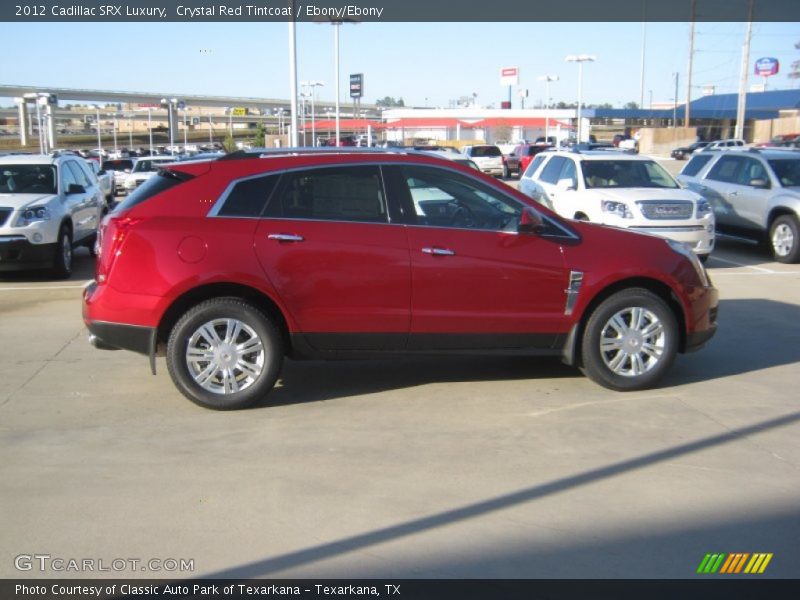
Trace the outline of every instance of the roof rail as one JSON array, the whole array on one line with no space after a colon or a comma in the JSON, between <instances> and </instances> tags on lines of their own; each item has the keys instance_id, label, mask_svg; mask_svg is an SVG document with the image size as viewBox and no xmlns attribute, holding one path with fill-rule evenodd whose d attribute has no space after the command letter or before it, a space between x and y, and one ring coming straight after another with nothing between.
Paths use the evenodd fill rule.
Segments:
<instances>
[{"instance_id":1,"label":"roof rail","mask_svg":"<svg viewBox=\"0 0 800 600\"><path fill-rule=\"evenodd\" d=\"M359 147L342 146L338 147L315 147L257 148L252 148L248 150L240 150L220 157L216 160L234 160L252 158L265 158L277 156L293 156L311 154L370 154L393 153L404 153L415 152L411 149L407 148L391 148Z\"/></svg>"},{"instance_id":2,"label":"roof rail","mask_svg":"<svg viewBox=\"0 0 800 600\"><path fill-rule=\"evenodd\" d=\"M749 152L751 152L759 154L761 153L761 149L756 147L750 147L746 150Z\"/></svg>"}]
</instances>

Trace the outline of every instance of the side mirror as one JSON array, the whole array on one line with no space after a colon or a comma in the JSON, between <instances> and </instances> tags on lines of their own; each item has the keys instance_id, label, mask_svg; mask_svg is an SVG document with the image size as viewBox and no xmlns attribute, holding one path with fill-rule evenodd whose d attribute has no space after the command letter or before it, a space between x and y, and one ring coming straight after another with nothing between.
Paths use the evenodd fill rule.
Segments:
<instances>
[{"instance_id":1,"label":"side mirror","mask_svg":"<svg viewBox=\"0 0 800 600\"><path fill-rule=\"evenodd\" d=\"M765 189L770 189L770 184L766 179L760 178L750 179L749 185L756 188Z\"/></svg>"},{"instance_id":2,"label":"side mirror","mask_svg":"<svg viewBox=\"0 0 800 600\"><path fill-rule=\"evenodd\" d=\"M521 213L518 228L518 232L522 234L531 234L535 235L541 233L545 228L544 223L540 215L533 208L525 207Z\"/></svg>"},{"instance_id":3,"label":"side mirror","mask_svg":"<svg viewBox=\"0 0 800 600\"><path fill-rule=\"evenodd\" d=\"M67 195L78 194L86 193L84 186L74 183L69 185L67 191Z\"/></svg>"},{"instance_id":4,"label":"side mirror","mask_svg":"<svg viewBox=\"0 0 800 600\"><path fill-rule=\"evenodd\" d=\"M571 190L575 190L576 188L574 181L570 178L565 178L563 179L559 179L557 183L557 188L566 191Z\"/></svg>"}]
</instances>

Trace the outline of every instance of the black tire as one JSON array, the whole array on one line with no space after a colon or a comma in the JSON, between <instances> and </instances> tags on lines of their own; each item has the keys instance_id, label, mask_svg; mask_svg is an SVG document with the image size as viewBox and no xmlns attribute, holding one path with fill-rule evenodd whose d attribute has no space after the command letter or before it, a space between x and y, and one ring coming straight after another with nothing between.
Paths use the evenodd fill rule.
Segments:
<instances>
[{"instance_id":1,"label":"black tire","mask_svg":"<svg viewBox=\"0 0 800 600\"><path fill-rule=\"evenodd\" d=\"M618 391L628 391L644 389L653 386L671 366L677 352L679 341L677 320L672 310L663 300L648 290L637 288L632 288L614 294L601 303L590 315L583 334L581 351L582 370L590 379L607 388ZM619 317L626 326L632 325L636 308L643 310L641 324L628 330L644 331L645 335L630 333L628 339L617 330L615 336L606 339L619 339L619 350L611 348L601 352L601 339L604 331L609 332L616 327L611 322L612 318ZM640 360L646 354L643 350L645 343L660 353L656 359L649 354ZM662 330L655 335L646 335L649 328L654 326L658 322ZM639 374L631 356L640 356ZM615 359L621 362L614 368Z\"/></svg>"},{"instance_id":2,"label":"black tire","mask_svg":"<svg viewBox=\"0 0 800 600\"><path fill-rule=\"evenodd\" d=\"M768 242L774 258L777 262L786 263L797 263L800 259L800 226L796 217L789 214L780 216L774 220L770 228Z\"/></svg>"},{"instance_id":3,"label":"black tire","mask_svg":"<svg viewBox=\"0 0 800 600\"><path fill-rule=\"evenodd\" d=\"M509 170L507 165L504 165L503 168L502 178L504 179L508 179L509 177Z\"/></svg>"},{"instance_id":4,"label":"black tire","mask_svg":"<svg viewBox=\"0 0 800 600\"><path fill-rule=\"evenodd\" d=\"M54 277L60 279L68 279L72 274L73 257L72 246L72 233L67 225L62 225L59 232L53 255L53 265L51 270Z\"/></svg>"},{"instance_id":5,"label":"black tire","mask_svg":"<svg viewBox=\"0 0 800 600\"><path fill-rule=\"evenodd\" d=\"M229 410L245 408L262 399L273 387L280 373L284 352L282 337L275 324L257 308L236 297L222 297L205 301L188 310L172 328L167 345L167 367L174 384L183 395L193 402L203 407L218 410ZM250 360L243 362L253 368L258 351L247 353L236 358L236 364L227 368L237 388L239 383L244 383L243 388L236 391L228 391L228 379L220 379L221 370L209 361L197 359L192 367L186 353L191 341L198 352L208 352L215 356L214 361L235 360L226 353L234 348L221 346L227 340L220 340L220 345L215 347L199 341L205 338L199 329L212 323L230 319L245 325L239 335L245 336L244 341L259 338L263 351L259 373L248 382L249 374L240 368L243 356L249 356ZM204 373L210 373L206 378L206 388L196 381L195 376L202 377ZM235 341L242 338L237 336L231 343L236 346Z\"/></svg>"}]
</instances>

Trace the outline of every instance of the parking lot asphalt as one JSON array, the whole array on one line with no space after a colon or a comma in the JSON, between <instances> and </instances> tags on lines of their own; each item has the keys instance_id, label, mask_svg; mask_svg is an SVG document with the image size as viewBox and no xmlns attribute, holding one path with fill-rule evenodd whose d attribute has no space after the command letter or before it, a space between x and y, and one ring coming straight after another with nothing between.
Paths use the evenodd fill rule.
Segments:
<instances>
[{"instance_id":1,"label":"parking lot asphalt","mask_svg":"<svg viewBox=\"0 0 800 600\"><path fill-rule=\"evenodd\" d=\"M555 360L468 357L347 362L286 362L277 388L256 409L227 413L209 412L190 403L175 390L160 358L157 377L150 375L145 356L95 350L88 345L80 313L81 285L92 277L93 259L79 249L73 279L57 283L36 275L0 275L0 531L0 577L213 576L217 577L692 578L706 552L767 552L775 554L762 577L800 577L800 411L797 400L800 327L800 265L774 264L761 249L722 240L707 266L721 297L719 333L701 352L680 356L659 389L630 393L609 392ZM35 554L78 559L194 560L194 572L143 572L140 567L102 572L16 570L15 557Z\"/></svg>"}]
</instances>

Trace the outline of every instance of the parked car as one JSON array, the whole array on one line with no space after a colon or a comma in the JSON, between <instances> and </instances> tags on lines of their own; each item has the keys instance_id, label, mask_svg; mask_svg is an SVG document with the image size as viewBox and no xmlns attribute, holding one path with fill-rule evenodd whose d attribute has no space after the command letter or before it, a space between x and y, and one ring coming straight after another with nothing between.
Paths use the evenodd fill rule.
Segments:
<instances>
[{"instance_id":1,"label":"parked car","mask_svg":"<svg viewBox=\"0 0 800 600\"><path fill-rule=\"evenodd\" d=\"M671 153L671 157L677 160L682 160L696 152L701 150L709 145L712 142L702 141L696 141L688 146L676 148Z\"/></svg>"},{"instance_id":2,"label":"parked car","mask_svg":"<svg viewBox=\"0 0 800 600\"><path fill-rule=\"evenodd\" d=\"M66 278L72 273L72 248L82 245L93 249L97 230L105 205L103 195L92 172L83 158L70 154L59 154L54 156L38 155L9 155L0 157L0 272L34 269L50 269L55 277Z\"/></svg>"},{"instance_id":3,"label":"parked car","mask_svg":"<svg viewBox=\"0 0 800 600\"><path fill-rule=\"evenodd\" d=\"M530 144L525 143L517 145L513 150L512 154L519 159L519 176L526 171L528 166L536 155L544 151L552 148L553 146L549 144L537 142L538 143Z\"/></svg>"},{"instance_id":4,"label":"parked car","mask_svg":"<svg viewBox=\"0 0 800 600\"><path fill-rule=\"evenodd\" d=\"M297 358L338 358L423 353L481 352L560 356L603 386L620 391L655 386L678 354L701 347L716 331L717 295L697 257L684 244L619 229L566 220L493 178L457 164L418 153L308 151L243 153L212 161L169 164L117 206L101 225L96 280L84 289L83 316L96 348L122 348L148 355L154 370L156 355L166 354L168 371L178 390L193 402L214 409L236 409L260 401L276 383L285 354Z\"/></svg>"},{"instance_id":5,"label":"parked car","mask_svg":"<svg viewBox=\"0 0 800 600\"><path fill-rule=\"evenodd\" d=\"M787 263L800 262L800 155L792 150L772 149L746 151L714 152L704 152L692 157L678 176L678 180L693 190L708 198L716 216L717 227L722 231L757 240L767 240L776 261Z\"/></svg>"},{"instance_id":6,"label":"parked car","mask_svg":"<svg viewBox=\"0 0 800 600\"><path fill-rule=\"evenodd\" d=\"M542 154L544 158L535 171L524 173L519 189L528 196L553 208L559 215L571 219L584 220L662 236L686 244L703 260L707 259L714 247L715 239L714 215L708 202L699 194L682 188L669 173L653 160L635 155L605 151L573 152L560 151Z\"/></svg>"},{"instance_id":7,"label":"parked car","mask_svg":"<svg viewBox=\"0 0 800 600\"><path fill-rule=\"evenodd\" d=\"M444 150L421 150L429 155L448 160L473 169L478 171L482 170L476 163L466 156L460 153L455 153Z\"/></svg>"},{"instance_id":8,"label":"parked car","mask_svg":"<svg viewBox=\"0 0 800 600\"><path fill-rule=\"evenodd\" d=\"M105 199L106 205L110 205L113 201L114 197L114 178L113 173L101 168L99 162L92 160L84 159L92 172Z\"/></svg>"},{"instance_id":9,"label":"parked car","mask_svg":"<svg viewBox=\"0 0 800 600\"><path fill-rule=\"evenodd\" d=\"M476 163L480 167L482 172L492 175L501 176L505 178L509 176L508 167L504 161L502 152L497 146L491 145L469 145L462 147L462 152Z\"/></svg>"},{"instance_id":10,"label":"parked car","mask_svg":"<svg viewBox=\"0 0 800 600\"><path fill-rule=\"evenodd\" d=\"M177 160L175 156L166 155L164 156L141 157L134 160L133 166L124 179L124 191L129 194L135 189L147 180L156 174L157 170L162 166Z\"/></svg>"},{"instance_id":11,"label":"parked car","mask_svg":"<svg viewBox=\"0 0 800 600\"><path fill-rule=\"evenodd\" d=\"M111 174L114 188L114 194L121 194L126 192L125 185L127 174L133 169L134 159L128 158L121 159L103 160L103 169L107 172Z\"/></svg>"},{"instance_id":12,"label":"parked car","mask_svg":"<svg viewBox=\"0 0 800 600\"><path fill-rule=\"evenodd\" d=\"M711 142L702 149L703 152L710 151L726 150L735 149L739 149L745 146L745 142L740 139L724 139Z\"/></svg>"}]
</instances>

